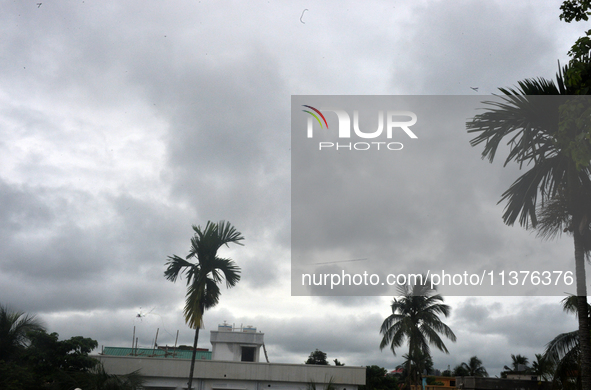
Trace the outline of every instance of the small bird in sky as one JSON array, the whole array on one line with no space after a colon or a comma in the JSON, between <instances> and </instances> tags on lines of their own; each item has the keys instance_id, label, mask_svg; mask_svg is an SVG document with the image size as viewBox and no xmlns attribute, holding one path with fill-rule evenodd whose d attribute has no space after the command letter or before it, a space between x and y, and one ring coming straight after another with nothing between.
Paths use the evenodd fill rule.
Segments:
<instances>
[{"instance_id":1,"label":"small bird in sky","mask_svg":"<svg viewBox=\"0 0 591 390\"><path fill-rule=\"evenodd\" d=\"M471 89L477 92L478 92L479 87L470 87Z\"/></svg>"},{"instance_id":2,"label":"small bird in sky","mask_svg":"<svg viewBox=\"0 0 591 390\"><path fill-rule=\"evenodd\" d=\"M41 3L37 3L38 8L41 8L39 7L43 4Z\"/></svg>"}]
</instances>

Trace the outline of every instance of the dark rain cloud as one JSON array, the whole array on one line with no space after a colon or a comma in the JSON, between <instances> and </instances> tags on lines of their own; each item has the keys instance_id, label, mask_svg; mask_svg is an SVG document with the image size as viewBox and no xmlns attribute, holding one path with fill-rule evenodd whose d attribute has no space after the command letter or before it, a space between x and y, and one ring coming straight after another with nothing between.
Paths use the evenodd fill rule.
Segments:
<instances>
[{"instance_id":1,"label":"dark rain cloud","mask_svg":"<svg viewBox=\"0 0 591 390\"><path fill-rule=\"evenodd\" d=\"M220 306L205 314L207 330L224 321L257 325L265 334L271 361L300 363L317 347L350 365L376 364L392 368L401 361L389 351L379 351L379 326L388 313L393 291L387 297L289 298L290 224L290 94L473 94L472 85L485 95L525 77L553 77L557 62L582 31L558 21L558 1L532 5L465 1L454 8L435 2L408 5L384 3L326 3L310 8L302 4L236 3L223 7L208 2L86 2L71 3L7 3L0 17L3 28L0 86L0 291L4 304L39 314L62 338L80 335L96 338L101 345L129 345L134 325L143 345L149 346L160 327L159 342L172 345L178 329L180 343L191 344L192 334L182 319L186 281L168 282L162 276L167 255L187 255L192 225L227 218L244 234L246 246L223 250L242 267L242 280L234 290L224 290ZM422 139L433 152L412 161L421 177L385 166L374 174L388 185L408 186L399 201L409 206L381 209L382 193L345 188L373 201L366 209L351 210L350 218L360 229L350 236L350 225L327 219L322 234L312 238L310 249L325 248L326 252L312 252L310 261L321 262L347 236L350 251L396 273L408 262L437 256L444 260L483 262L494 267L496 259L536 259L541 253L570 262L572 246L569 240L543 244L530 233L501 224L502 206L494 206L517 172L481 161L478 149L469 147L467 134L457 139L462 143L452 154L446 133ZM456 300L450 323L460 340L450 346L450 356L435 354L436 367L452 366L477 354L492 371L508 363L510 353L527 353L532 359L556 333L573 329L572 318L553 305L530 300L520 306ZM309 213L320 213L328 204L310 206ZM299 19L303 8L307 8L304 25ZM208 331L200 344L208 347Z\"/></svg>"}]
</instances>

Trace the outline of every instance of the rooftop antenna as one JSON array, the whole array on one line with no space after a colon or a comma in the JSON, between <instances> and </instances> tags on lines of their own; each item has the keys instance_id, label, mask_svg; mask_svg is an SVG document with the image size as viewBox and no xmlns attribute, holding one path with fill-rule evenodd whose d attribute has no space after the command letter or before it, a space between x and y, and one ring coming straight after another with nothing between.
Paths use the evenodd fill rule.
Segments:
<instances>
[{"instance_id":1,"label":"rooftop antenna","mask_svg":"<svg viewBox=\"0 0 591 390\"><path fill-rule=\"evenodd\" d=\"M176 355L176 349L178 338L179 330L177 330L176 339L175 338L175 343L173 351L173 357L177 356Z\"/></svg>"},{"instance_id":2,"label":"rooftop antenna","mask_svg":"<svg viewBox=\"0 0 591 390\"><path fill-rule=\"evenodd\" d=\"M152 355L155 356L155 350L157 346L157 340L159 329L158 327L157 330L154 342L153 350Z\"/></svg>"}]
</instances>

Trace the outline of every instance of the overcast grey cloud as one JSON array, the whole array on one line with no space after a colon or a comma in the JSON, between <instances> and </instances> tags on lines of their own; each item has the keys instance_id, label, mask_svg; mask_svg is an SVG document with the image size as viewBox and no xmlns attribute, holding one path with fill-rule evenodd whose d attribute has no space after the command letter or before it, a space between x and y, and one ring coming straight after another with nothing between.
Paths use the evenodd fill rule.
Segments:
<instances>
[{"instance_id":1,"label":"overcast grey cloud","mask_svg":"<svg viewBox=\"0 0 591 390\"><path fill-rule=\"evenodd\" d=\"M160 327L159 344L173 344L178 329L180 343L191 344L192 332L183 322L184 280L170 283L162 276L167 255L187 255L193 224L205 224L209 220L229 220L245 237L245 246L225 249L223 255L233 258L243 270L238 287L223 292L219 306L206 313L200 346L208 347L208 332L224 321L255 326L264 333L271 362L300 363L317 347L350 366L376 364L392 370L403 359L387 350L379 352L379 325L388 314L392 295L363 297L291 297L290 287L291 213L291 168L290 107L292 95L476 95L484 97L525 77L555 77L558 59L565 64L569 47L586 28L581 24L568 25L558 20L560 1L517 2L495 1L423 1L317 2L81 1L7 2L1 6L0 81L0 303L36 314L63 338L80 335L97 339L100 345L129 346L134 325L142 346L149 346ZM420 177L388 165L378 174L399 186L401 199L415 199L413 208L392 207L398 223L390 225L382 209L353 210L360 231L348 245L353 256L392 265L433 257L456 258L494 266L497 259L543 258L570 267L574 261L569 237L543 243L530 232L503 225L498 200L519 170L480 160L480 150L468 146L469 136L460 129L456 139L439 134L425 135L414 163ZM446 321L458 335L458 343L447 343L451 355L434 354L435 367L445 369L478 354L491 374L498 374L513 352L533 357L558 333L577 329L574 317L561 311L560 297L533 298L447 297L453 315ZM338 233L348 225L326 220L326 235L311 241L316 263L338 257ZM380 192L363 194L380 202ZM374 242L384 243L378 252Z\"/></svg>"}]
</instances>

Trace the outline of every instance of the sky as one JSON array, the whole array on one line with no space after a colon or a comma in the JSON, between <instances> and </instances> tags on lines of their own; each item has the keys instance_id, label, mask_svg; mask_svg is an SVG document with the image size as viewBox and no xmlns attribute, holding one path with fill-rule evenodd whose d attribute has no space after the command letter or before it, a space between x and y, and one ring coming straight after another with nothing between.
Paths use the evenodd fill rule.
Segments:
<instances>
[{"instance_id":1,"label":"sky","mask_svg":"<svg viewBox=\"0 0 591 390\"><path fill-rule=\"evenodd\" d=\"M219 324L252 325L264 334L270 362L301 363L317 348L347 365L395 368L405 351L380 350L380 324L391 312L392 293L351 297L291 296L292 191L291 106L292 95L466 95L486 97L527 77L555 77L558 62L567 63L567 50L589 26L559 21L559 1L445 1L291 2L263 1L42 1L3 2L0 14L0 205L0 303L37 316L62 339L80 335L98 340L99 346L130 346L134 327L140 346L150 347L159 328L158 345L174 345L177 329L180 344L191 344L193 333L182 320L186 281L169 282L163 276L168 255L186 256L194 225L204 225L209 221L229 220L245 237L244 244L220 251L241 266L241 281L234 289L223 290L219 305L206 313L199 346L209 348L209 332ZM574 261L570 237L543 243L531 232L503 225L501 195L519 175L517 167L481 160L479 148L471 148L463 127L457 133L437 136L415 146L423 158L413 160L415 175L383 166L378 177L384 185L417 202L410 211L400 199L390 210L393 230L376 229L373 245L381 244L397 252L380 258L380 264L401 264L439 256L443 262L457 256L488 264L539 258L568 270ZM511 363L510 354L521 354L533 359L555 335L578 328L574 316L561 312L560 297L483 297L476 293L444 297L452 312L445 321L457 335L457 342L446 341L450 354L433 351L434 366L442 370L478 356L493 377ZM369 243L357 253L331 253L326 241L316 259L329 261L364 255ZM369 217L357 226L361 233L373 222ZM338 235L327 234L327 240L338 248Z\"/></svg>"}]
</instances>

